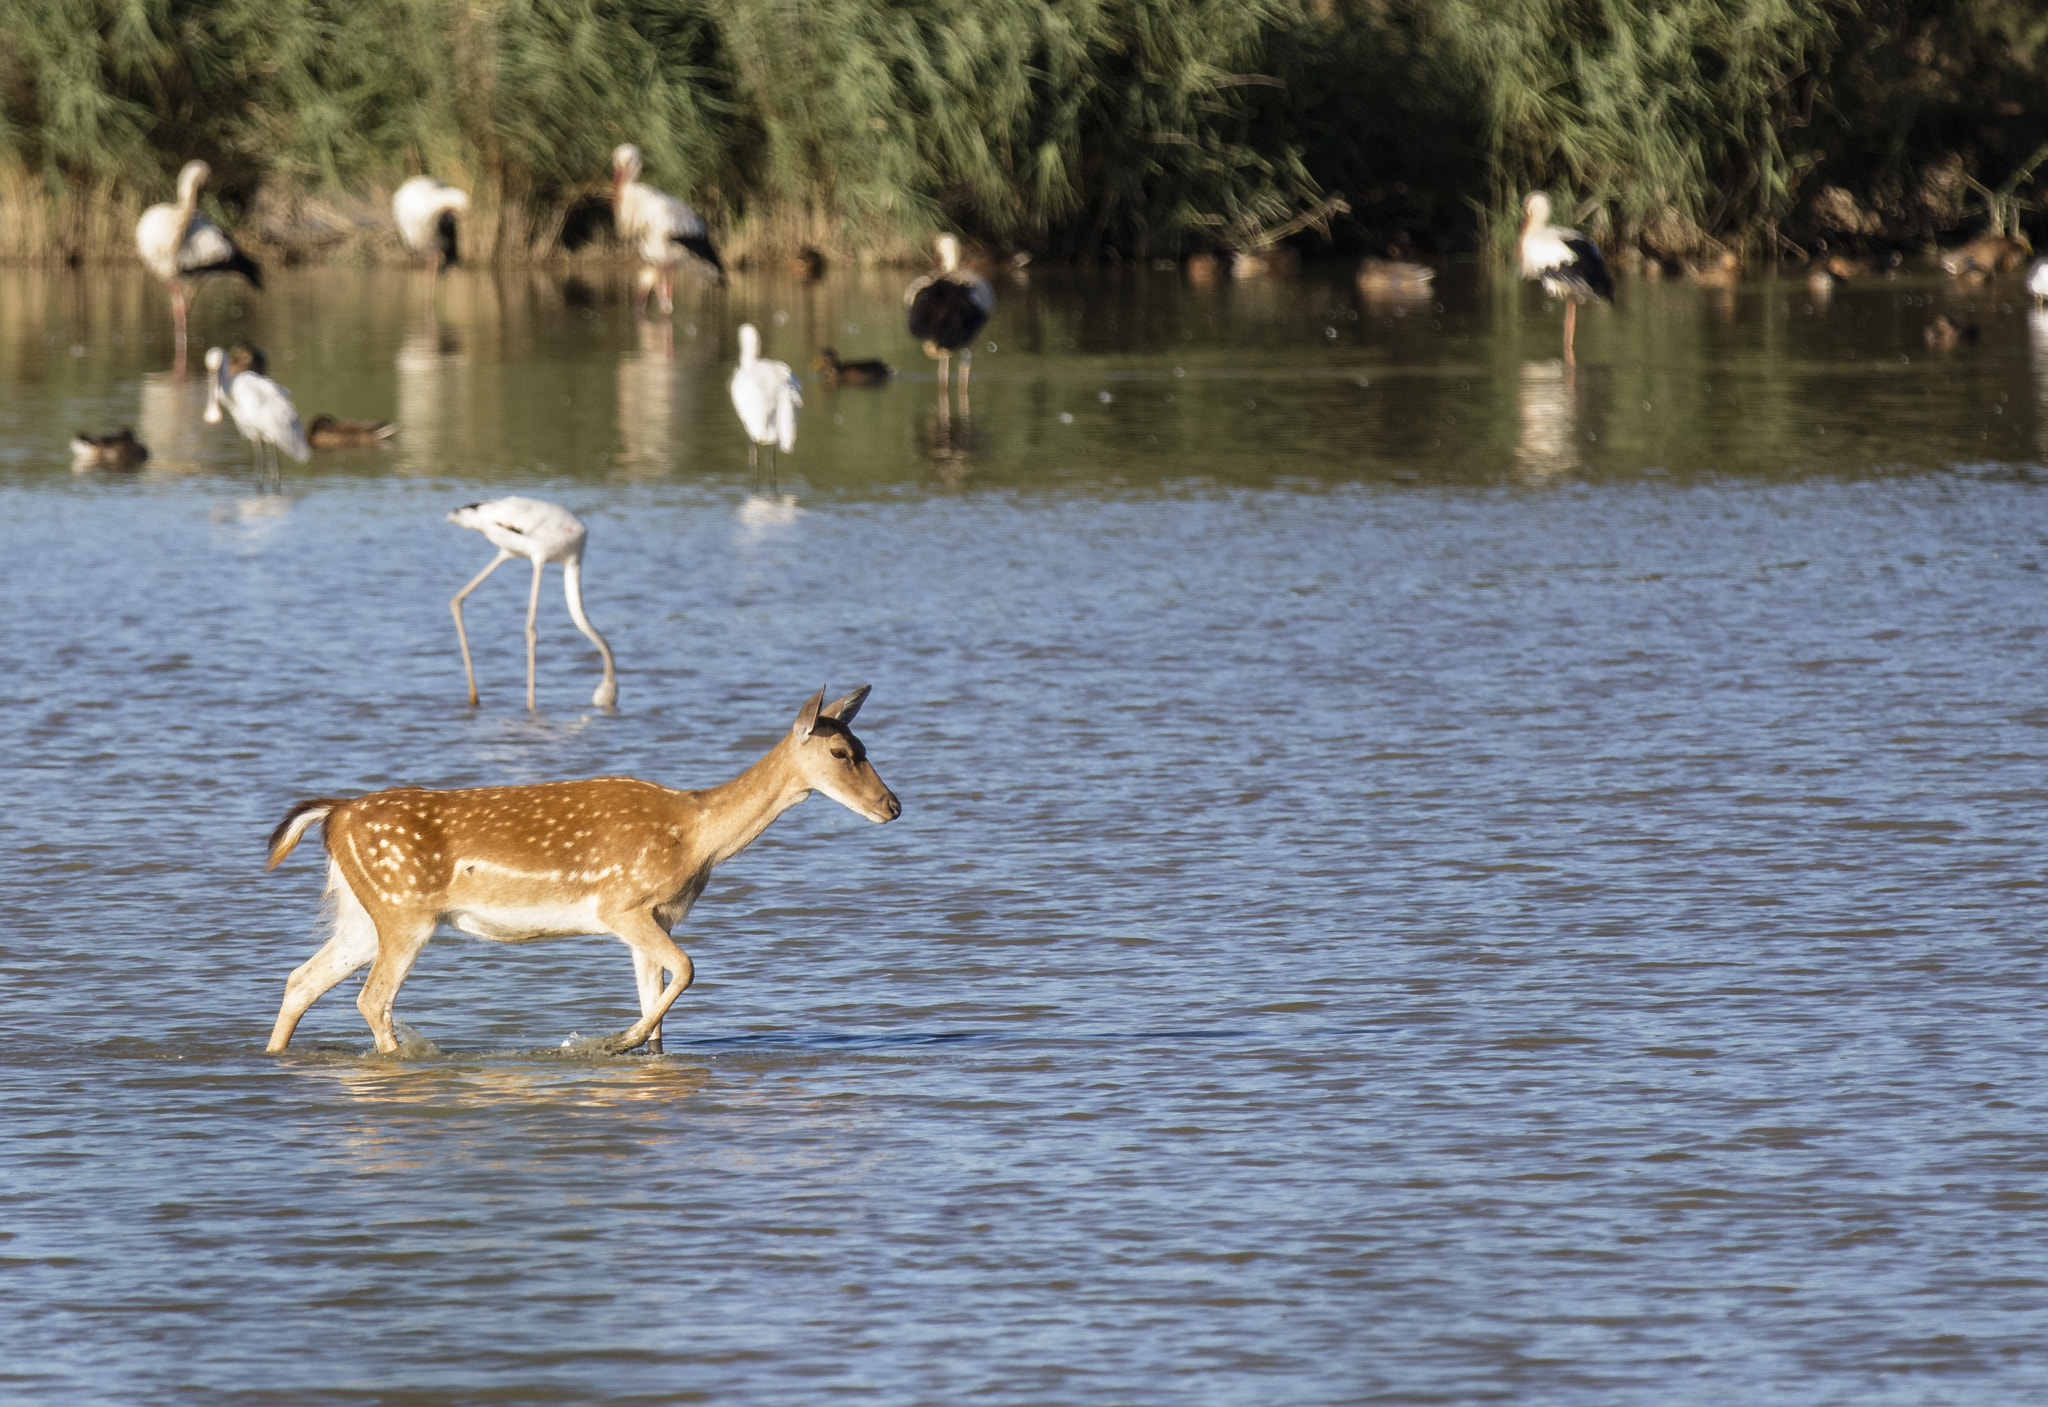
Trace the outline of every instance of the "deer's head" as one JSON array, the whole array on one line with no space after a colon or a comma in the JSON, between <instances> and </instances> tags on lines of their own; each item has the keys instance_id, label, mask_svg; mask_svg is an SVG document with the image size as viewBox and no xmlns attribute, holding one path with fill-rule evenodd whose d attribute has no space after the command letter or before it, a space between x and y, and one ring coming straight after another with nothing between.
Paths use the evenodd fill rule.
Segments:
<instances>
[{"instance_id":1,"label":"deer's head","mask_svg":"<svg viewBox=\"0 0 2048 1407\"><path fill-rule=\"evenodd\" d=\"M805 703L785 742L801 782L811 790L820 792L876 823L885 823L901 815L901 804L876 773L861 742L849 727L871 688L863 686L827 705L822 689Z\"/></svg>"}]
</instances>

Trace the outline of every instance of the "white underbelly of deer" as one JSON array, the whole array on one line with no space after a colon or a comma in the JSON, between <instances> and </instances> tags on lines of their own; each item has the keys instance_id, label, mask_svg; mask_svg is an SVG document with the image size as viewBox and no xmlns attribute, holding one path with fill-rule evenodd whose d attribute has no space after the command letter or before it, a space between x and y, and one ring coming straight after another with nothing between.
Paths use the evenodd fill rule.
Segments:
<instances>
[{"instance_id":1,"label":"white underbelly of deer","mask_svg":"<svg viewBox=\"0 0 2048 1407\"><path fill-rule=\"evenodd\" d=\"M310 826L323 822L335 927L327 943L291 974L267 1049L281 1052L311 1002L366 963L372 964L357 1003L381 1053L397 1051L393 1005L398 988L441 922L479 938L510 943L603 933L616 934L631 951L641 1015L631 1027L602 1043L618 1053L643 1045L659 1053L663 1015L694 978L693 964L670 937L717 865L741 852L786 809L818 790L879 824L900 815L900 803L878 777L849 725L868 692L865 687L826 706L822 690L807 703L789 732L755 764L729 783L700 790L675 790L632 778L612 777L534 785L441 791L402 787L355 798L307 801L292 809L270 838L270 865L282 862Z\"/></svg>"},{"instance_id":2,"label":"white underbelly of deer","mask_svg":"<svg viewBox=\"0 0 2048 1407\"><path fill-rule=\"evenodd\" d=\"M511 943L522 943L545 939L600 934L610 931L598 915L594 897L578 903L561 905L465 907L447 910L440 917L460 931L479 938Z\"/></svg>"}]
</instances>

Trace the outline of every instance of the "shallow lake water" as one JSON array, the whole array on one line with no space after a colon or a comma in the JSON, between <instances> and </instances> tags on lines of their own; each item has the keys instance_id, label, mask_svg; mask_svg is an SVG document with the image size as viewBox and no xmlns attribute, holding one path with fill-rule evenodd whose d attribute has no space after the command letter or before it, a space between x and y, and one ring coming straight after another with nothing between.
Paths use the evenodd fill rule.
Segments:
<instances>
[{"instance_id":1,"label":"shallow lake water","mask_svg":"<svg viewBox=\"0 0 2048 1407\"><path fill-rule=\"evenodd\" d=\"M47 1403L672 1403L2022 1402L2048 1391L2048 1023L2041 928L2048 324L2011 281L1965 290L1930 275L1844 286L1821 303L1795 278L1721 291L1636 282L1580 320L1576 367L1535 290L1454 268L1430 302L1377 304L1313 267L1305 279L1196 288L1155 269L1006 278L973 362L971 412L941 414L934 370L901 328L901 273L755 277L682 295L673 321L636 322L623 277L278 270L265 294L208 287L180 375L163 290L134 271L0 275L0 425L7 878L0 907L0 1398ZM867 683L858 730L905 813L882 828L816 796L719 872L677 938L698 964L660 1056L597 1057L578 1040L631 1024L632 968L611 938L504 947L444 932L400 993L409 1057L375 1057L347 981L312 1009L288 1055L262 1053L284 978L319 942L319 838L266 875L264 838L301 798L622 773L693 787L729 778L774 743L812 691ZM617 710L587 704L599 672L550 575L541 599L538 710L523 708L525 566L511 563L468 602L483 701L469 709L447 601L492 555L446 511L512 491L558 500L590 523L586 600L621 661ZM399 421L387 447L318 454L265 485L232 427L202 423L206 345L256 342L303 410ZM807 379L796 450L757 482L724 389L743 321ZM154 451L139 474L73 474L66 438L129 423ZM881 390L821 387L807 364L825 344L902 373ZM1945 353L1922 341L1938 312L1982 330Z\"/></svg>"}]
</instances>

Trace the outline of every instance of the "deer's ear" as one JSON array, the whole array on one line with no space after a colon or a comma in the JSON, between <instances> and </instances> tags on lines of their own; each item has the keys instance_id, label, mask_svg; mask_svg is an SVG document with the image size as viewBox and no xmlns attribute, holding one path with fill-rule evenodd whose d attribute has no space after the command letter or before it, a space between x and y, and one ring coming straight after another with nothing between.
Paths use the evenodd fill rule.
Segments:
<instances>
[{"instance_id":1,"label":"deer's ear","mask_svg":"<svg viewBox=\"0 0 2048 1407\"><path fill-rule=\"evenodd\" d=\"M845 696L822 707L819 711L820 716L834 719L849 726L872 688L864 685Z\"/></svg>"},{"instance_id":2,"label":"deer's ear","mask_svg":"<svg viewBox=\"0 0 2048 1407\"><path fill-rule=\"evenodd\" d=\"M821 705L825 692L822 688L809 699L801 710L791 731L794 736L801 738L809 737L820 714Z\"/></svg>"}]
</instances>

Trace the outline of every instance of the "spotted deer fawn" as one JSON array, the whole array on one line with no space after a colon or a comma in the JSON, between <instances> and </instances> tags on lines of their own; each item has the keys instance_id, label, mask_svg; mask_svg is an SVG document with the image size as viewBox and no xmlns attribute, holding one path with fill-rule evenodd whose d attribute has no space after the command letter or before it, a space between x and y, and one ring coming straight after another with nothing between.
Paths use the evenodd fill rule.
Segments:
<instances>
[{"instance_id":1,"label":"spotted deer fawn","mask_svg":"<svg viewBox=\"0 0 2048 1407\"><path fill-rule=\"evenodd\" d=\"M739 853L789 808L817 790L878 824L898 817L901 803L876 774L850 724L870 691L865 686L827 705L822 690L807 701L787 735L736 779L711 788L681 791L626 777L440 791L402 786L350 799L311 799L292 808L270 837L268 868L276 868L313 824L323 822L335 929L326 944L291 974L267 1049L282 1052L310 1004L365 963L371 964L357 1003L381 1053L398 1050L393 1013L395 994L441 921L474 936L512 943L602 933L617 935L632 952L641 1016L630 1028L601 1042L613 1054L642 1046L660 1052L662 1017L693 980L693 964L669 936L704 889L713 868Z\"/></svg>"}]
</instances>

